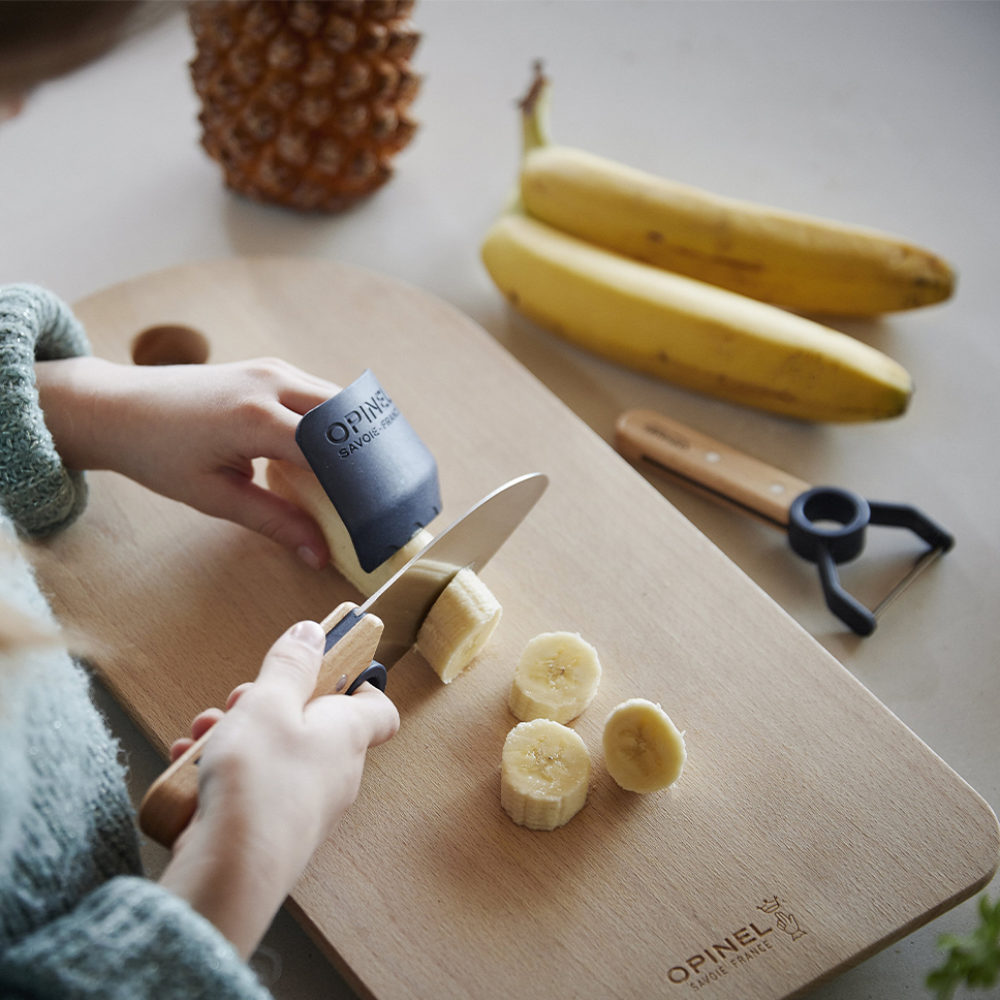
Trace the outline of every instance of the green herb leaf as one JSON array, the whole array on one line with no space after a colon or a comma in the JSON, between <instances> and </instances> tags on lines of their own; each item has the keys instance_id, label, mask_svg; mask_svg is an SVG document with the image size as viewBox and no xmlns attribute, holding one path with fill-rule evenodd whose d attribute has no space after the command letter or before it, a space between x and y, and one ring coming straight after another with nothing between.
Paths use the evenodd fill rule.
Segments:
<instances>
[{"instance_id":1,"label":"green herb leaf","mask_svg":"<svg viewBox=\"0 0 1000 1000\"><path fill-rule=\"evenodd\" d=\"M937 943L938 947L947 952L947 958L943 964L928 975L926 981L927 987L935 992L938 1000L951 1000L957 987L963 983L970 988L989 987L995 984L1000 973L1000 897L994 905L985 894L979 900L980 925L970 934L961 936L950 934L941 935Z\"/></svg>"}]
</instances>

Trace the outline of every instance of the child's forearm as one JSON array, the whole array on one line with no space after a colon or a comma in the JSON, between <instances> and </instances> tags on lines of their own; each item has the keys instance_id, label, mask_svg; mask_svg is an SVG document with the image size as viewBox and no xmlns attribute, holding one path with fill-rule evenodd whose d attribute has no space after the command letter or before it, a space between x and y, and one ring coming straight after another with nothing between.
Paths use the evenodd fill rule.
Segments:
<instances>
[{"instance_id":1,"label":"child's forearm","mask_svg":"<svg viewBox=\"0 0 1000 1000\"><path fill-rule=\"evenodd\" d=\"M113 423L109 410L113 408L113 400L109 391L116 365L99 358L85 356L58 360L37 362L35 366L36 382L46 425L51 433L58 453L67 467L75 469L108 468L104 436L96 431L95 422L105 424Z\"/></svg>"},{"instance_id":2,"label":"child's forearm","mask_svg":"<svg viewBox=\"0 0 1000 1000\"><path fill-rule=\"evenodd\" d=\"M283 873L281 858L257 845L246 842L242 834L232 830L211 830L197 821L190 826L176 846L173 857L160 878L160 884L185 900L220 931L246 960L253 953L294 883L298 873Z\"/></svg>"}]
</instances>

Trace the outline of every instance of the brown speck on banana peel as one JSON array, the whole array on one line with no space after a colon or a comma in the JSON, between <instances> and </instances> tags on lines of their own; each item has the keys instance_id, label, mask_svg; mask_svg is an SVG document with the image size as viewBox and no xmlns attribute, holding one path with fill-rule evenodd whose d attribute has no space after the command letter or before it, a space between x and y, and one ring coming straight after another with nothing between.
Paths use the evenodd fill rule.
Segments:
<instances>
[{"instance_id":1,"label":"brown speck on banana peel","mask_svg":"<svg viewBox=\"0 0 1000 1000\"><path fill-rule=\"evenodd\" d=\"M766 269L760 261L751 261L726 256L719 254L705 254L704 252L677 244L670 244L668 250L687 260L706 262L727 268L734 272L760 272ZM649 242L659 245L663 244L664 239L663 234L656 231L649 231L646 235ZM643 255L636 258L651 263L655 262Z\"/></svg>"},{"instance_id":2,"label":"brown speck on banana peel","mask_svg":"<svg viewBox=\"0 0 1000 1000\"><path fill-rule=\"evenodd\" d=\"M731 249L733 241L732 224L729 219L724 216L718 219L712 228L713 230L713 241L715 249L717 255L725 256L727 251Z\"/></svg>"}]
</instances>

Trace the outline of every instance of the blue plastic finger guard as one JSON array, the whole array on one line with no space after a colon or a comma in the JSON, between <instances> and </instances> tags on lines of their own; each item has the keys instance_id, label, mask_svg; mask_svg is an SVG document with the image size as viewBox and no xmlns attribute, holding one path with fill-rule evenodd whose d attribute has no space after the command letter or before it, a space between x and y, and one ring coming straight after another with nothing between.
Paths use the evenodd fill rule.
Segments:
<instances>
[{"instance_id":1,"label":"blue plastic finger guard","mask_svg":"<svg viewBox=\"0 0 1000 1000\"><path fill-rule=\"evenodd\" d=\"M296 429L296 441L347 528L363 571L371 572L382 564L439 514L442 508L436 460L369 369L363 375L335 396L305 414Z\"/></svg>"}]
</instances>

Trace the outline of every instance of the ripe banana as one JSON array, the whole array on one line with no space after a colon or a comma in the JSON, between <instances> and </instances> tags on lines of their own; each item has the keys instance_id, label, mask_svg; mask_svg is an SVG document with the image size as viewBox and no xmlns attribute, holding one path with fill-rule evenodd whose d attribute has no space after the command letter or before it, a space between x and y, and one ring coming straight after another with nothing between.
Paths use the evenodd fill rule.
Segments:
<instances>
[{"instance_id":1,"label":"ripe banana","mask_svg":"<svg viewBox=\"0 0 1000 1000\"><path fill-rule=\"evenodd\" d=\"M912 390L912 379L901 365L866 344L807 319L723 289L626 258L569 235L514 209L503 214L488 232L482 247L483 262L496 284L519 311L567 340L612 360L720 398L788 416L817 421L853 422L895 417L905 412Z\"/></svg>"},{"instance_id":2,"label":"ripe banana","mask_svg":"<svg viewBox=\"0 0 1000 1000\"><path fill-rule=\"evenodd\" d=\"M555 632L538 634L527 645L516 668L509 697L509 707L515 717L525 722L540 718L566 723L580 715L592 701L601 679L601 666L596 649L577 633Z\"/></svg>"},{"instance_id":3,"label":"ripe banana","mask_svg":"<svg viewBox=\"0 0 1000 1000\"><path fill-rule=\"evenodd\" d=\"M500 621L502 610L501 606L489 589L471 569L462 569L451 581L429 611L418 633L416 646L445 684L450 683L485 647Z\"/></svg>"},{"instance_id":4,"label":"ripe banana","mask_svg":"<svg viewBox=\"0 0 1000 1000\"><path fill-rule=\"evenodd\" d=\"M501 773L501 805L515 823L533 830L552 830L567 823L584 805L587 797L591 767L590 755L581 737L569 728L550 720L538 719L521 723L508 733L502 752Z\"/></svg>"},{"instance_id":5,"label":"ripe banana","mask_svg":"<svg viewBox=\"0 0 1000 1000\"><path fill-rule=\"evenodd\" d=\"M548 126L549 81L537 70L535 81L522 106L525 148L520 178L520 196L528 214L563 231L632 258L773 304L807 312L860 316L911 309L939 302L953 295L955 277L951 267L937 255L890 234L719 196L691 186L676 183L580 150L551 144Z\"/></svg>"},{"instance_id":6,"label":"ripe banana","mask_svg":"<svg viewBox=\"0 0 1000 1000\"><path fill-rule=\"evenodd\" d=\"M667 787L679 777L686 761L686 751L683 736L660 706L642 698L633 698L618 705L607 717L603 733L603 744L606 767L616 782L625 790L642 793L651 793Z\"/></svg>"}]
</instances>

